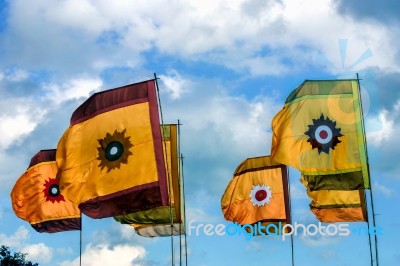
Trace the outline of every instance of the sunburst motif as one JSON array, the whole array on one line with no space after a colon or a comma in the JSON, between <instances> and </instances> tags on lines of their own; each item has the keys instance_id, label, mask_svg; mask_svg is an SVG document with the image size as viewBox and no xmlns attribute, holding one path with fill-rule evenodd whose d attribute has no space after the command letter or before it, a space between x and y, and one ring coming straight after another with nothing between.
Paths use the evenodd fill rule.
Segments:
<instances>
[{"instance_id":1,"label":"sunburst motif","mask_svg":"<svg viewBox=\"0 0 400 266\"><path fill-rule=\"evenodd\" d=\"M52 203L56 202L65 201L64 197L60 194L59 183L55 178L50 178L45 182L44 187L45 187L43 191L45 196L45 200L47 201L51 201Z\"/></svg>"},{"instance_id":2,"label":"sunburst motif","mask_svg":"<svg viewBox=\"0 0 400 266\"><path fill-rule=\"evenodd\" d=\"M253 205L253 206L257 206L260 207L270 203L272 196L272 192L270 187L269 186L261 185L256 185L255 187L254 185L250 193L250 199Z\"/></svg>"},{"instance_id":3,"label":"sunburst motif","mask_svg":"<svg viewBox=\"0 0 400 266\"><path fill-rule=\"evenodd\" d=\"M306 135L310 138L306 141L310 143L313 149L318 149L318 153L324 152L329 155L330 149L335 149L335 146L342 142L338 138L343 136L341 133L341 128L336 128L336 122L333 121L328 117L325 119L322 113L319 119L313 119L313 124L308 125L309 130L304 133Z\"/></svg>"},{"instance_id":4,"label":"sunburst motif","mask_svg":"<svg viewBox=\"0 0 400 266\"><path fill-rule=\"evenodd\" d=\"M125 129L119 133L116 129L113 134L107 133L103 139L98 140L100 147L97 148L98 152L98 156L97 158L100 162L98 166L102 169L107 168L107 173L114 169L119 169L122 164L128 164L128 157L133 154L129 149L133 146L130 141L130 137L125 137L126 129Z\"/></svg>"}]
</instances>

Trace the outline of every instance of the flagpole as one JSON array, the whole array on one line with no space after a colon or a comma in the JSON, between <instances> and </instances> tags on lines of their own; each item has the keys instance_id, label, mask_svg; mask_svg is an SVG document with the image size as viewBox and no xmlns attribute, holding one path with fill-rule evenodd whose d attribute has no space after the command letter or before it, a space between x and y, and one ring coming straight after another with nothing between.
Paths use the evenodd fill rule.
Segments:
<instances>
[{"instance_id":1,"label":"flagpole","mask_svg":"<svg viewBox=\"0 0 400 266\"><path fill-rule=\"evenodd\" d=\"M367 167L369 178L369 184L370 190L369 188L370 194L371 207L372 213L372 219L374 236L375 248L376 261L376 265L379 266L378 245L377 233L375 230L378 228L376 227L375 214L373 196L371 180L369 164L369 160L367 146L367 141L365 131L364 118L362 105L361 92L360 81L358 73L356 73L358 88L359 106L361 114L361 119L363 134L365 148L366 154ZM368 233L369 234L370 233L370 229Z\"/></svg>"},{"instance_id":2,"label":"flagpole","mask_svg":"<svg viewBox=\"0 0 400 266\"><path fill-rule=\"evenodd\" d=\"M166 153L167 151L166 143L163 139L164 151L164 156L166 167L168 188L169 200L169 205L170 223L170 227L171 247L171 257L172 255L171 261L171 265L174 266L175 264L174 244L173 233L173 225L172 204L172 195L170 185L171 187L171 181L169 167ZM162 109L161 105L161 101L159 93L158 79L156 75L156 73L154 73L154 77L156 86L158 101L159 105L160 113L161 124L164 125ZM165 136L165 130L163 126L162 127L162 136Z\"/></svg>"},{"instance_id":3,"label":"flagpole","mask_svg":"<svg viewBox=\"0 0 400 266\"><path fill-rule=\"evenodd\" d=\"M181 207L183 203L182 199L181 186L182 186L181 175L182 173L181 162L180 143L180 122L178 118L177 125L177 155L179 159L178 162L178 177L179 177L178 181L180 206L179 205L180 211L180 217L176 217L180 219L179 228L179 260L180 266L182 266L182 233L181 235L182 229L182 216L183 216Z\"/></svg>"},{"instance_id":4,"label":"flagpole","mask_svg":"<svg viewBox=\"0 0 400 266\"><path fill-rule=\"evenodd\" d=\"M180 179L182 191L181 189L181 203L183 207L182 210L182 218L181 227L183 224L184 234L184 242L185 262L185 266L189 265L188 264L187 245L186 225L186 214L185 195L184 179L183 160L184 158L180 150L181 145L180 144L180 135L181 137L180 128L181 124L179 119L178 121L178 134L179 138L178 139L178 143L180 158L180 174L181 178ZM181 230L179 231L180 235L181 235Z\"/></svg>"},{"instance_id":5,"label":"flagpole","mask_svg":"<svg viewBox=\"0 0 400 266\"><path fill-rule=\"evenodd\" d=\"M182 154L181 155L182 173L182 189L183 207L183 219L184 233L184 237L185 255L185 265L188 266L188 260L187 243L186 224L186 214L185 197L184 179L183 170L183 160L184 158Z\"/></svg>"},{"instance_id":6,"label":"flagpole","mask_svg":"<svg viewBox=\"0 0 400 266\"><path fill-rule=\"evenodd\" d=\"M369 246L370 254L370 258L371 266L373 266L373 259L372 246L371 235L369 233L370 224L369 219L369 214L367 206L368 206L367 204L366 193L362 193L364 194L364 205L366 206L365 211L367 213L365 213L368 229L368 233L367 231L368 236Z\"/></svg>"},{"instance_id":7,"label":"flagpole","mask_svg":"<svg viewBox=\"0 0 400 266\"><path fill-rule=\"evenodd\" d=\"M80 212L80 263L79 265L81 266L82 264L82 212Z\"/></svg>"},{"instance_id":8,"label":"flagpole","mask_svg":"<svg viewBox=\"0 0 400 266\"><path fill-rule=\"evenodd\" d=\"M289 171L289 167L286 167L287 171L287 183L288 189L289 203L289 207L290 213L289 211L290 222L292 222L291 205L291 201L290 184ZM289 236L291 236L291 258L292 266L294 266L294 242L293 233Z\"/></svg>"}]
</instances>

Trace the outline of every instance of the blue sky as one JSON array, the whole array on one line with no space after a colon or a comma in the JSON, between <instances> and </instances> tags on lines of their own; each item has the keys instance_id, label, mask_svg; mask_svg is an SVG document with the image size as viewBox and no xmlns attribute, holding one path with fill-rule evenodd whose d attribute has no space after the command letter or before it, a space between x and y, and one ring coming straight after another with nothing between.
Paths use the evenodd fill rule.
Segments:
<instances>
[{"instance_id":1,"label":"blue sky","mask_svg":"<svg viewBox=\"0 0 400 266\"><path fill-rule=\"evenodd\" d=\"M187 218L198 223L227 224L220 209L220 199L237 165L245 158L269 154L271 145L271 121L289 93L306 79L353 78L359 73L361 80L373 188L378 225L383 228L383 236L378 237L381 265L400 265L400 252L398 246L400 220L398 206L400 182L398 175L400 168L398 161L400 142L397 136L400 118L400 49L398 43L400 36L400 4L395 0L380 1L308 0L162 1L52 0L0 0L0 242L15 250L29 253L29 258L43 265L77 265L79 253L79 232L39 234L26 223L15 216L11 207L9 194L16 180L25 170L32 156L41 149L55 148L61 135L67 127L73 110L94 92L150 78L157 72L165 123L181 121L182 149L185 170ZM111 219L94 220L83 217L83 265L171 265L170 238L147 239L137 236L129 226L123 226ZM188 237L189 265L290 265L290 242L274 237L259 237L249 240L242 236L192 236ZM347 237L294 237L295 265L369 265L368 237L351 235ZM317 221L308 208L309 202L296 170L290 168L293 222L316 225ZM363 226L362 222L351 227Z\"/></svg>"}]
</instances>

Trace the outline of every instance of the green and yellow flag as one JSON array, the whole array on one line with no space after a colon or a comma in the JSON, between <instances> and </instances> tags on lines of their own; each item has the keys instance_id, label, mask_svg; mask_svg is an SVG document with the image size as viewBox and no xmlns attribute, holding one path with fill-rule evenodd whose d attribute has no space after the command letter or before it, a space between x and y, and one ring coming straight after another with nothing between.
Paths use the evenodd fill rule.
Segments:
<instances>
[{"instance_id":1,"label":"green and yellow flag","mask_svg":"<svg viewBox=\"0 0 400 266\"><path fill-rule=\"evenodd\" d=\"M365 136L362 123L362 116L360 108L360 98L357 80L339 80L311 81L307 80L290 94L283 109L273 118L272 125L273 135L271 156L273 161L294 167L300 170L310 190L355 190L369 188L369 177L366 154Z\"/></svg>"},{"instance_id":2,"label":"green and yellow flag","mask_svg":"<svg viewBox=\"0 0 400 266\"><path fill-rule=\"evenodd\" d=\"M36 231L41 232L53 233L57 232L81 229L80 212L77 206L67 199L60 193L58 180L56 179L57 169L55 160L56 150L41 150L31 160L29 167L26 171L16 182L11 193L12 208L18 217L30 223Z\"/></svg>"},{"instance_id":3,"label":"green and yellow flag","mask_svg":"<svg viewBox=\"0 0 400 266\"><path fill-rule=\"evenodd\" d=\"M94 94L75 110L71 118L70 126L59 141L57 152L57 165L60 170L58 177L60 181L60 187L63 194L78 205L82 212L92 218L100 218L126 214L168 205L168 192L156 93L154 79Z\"/></svg>"},{"instance_id":4,"label":"green and yellow flag","mask_svg":"<svg viewBox=\"0 0 400 266\"><path fill-rule=\"evenodd\" d=\"M231 221L236 222L242 225L247 224L253 224L259 222L264 222L262 224L279 222L286 223L290 223L290 215L286 166L272 162L270 156L249 158L242 162L236 169L233 177L229 183L221 199L221 206L225 219Z\"/></svg>"}]
</instances>

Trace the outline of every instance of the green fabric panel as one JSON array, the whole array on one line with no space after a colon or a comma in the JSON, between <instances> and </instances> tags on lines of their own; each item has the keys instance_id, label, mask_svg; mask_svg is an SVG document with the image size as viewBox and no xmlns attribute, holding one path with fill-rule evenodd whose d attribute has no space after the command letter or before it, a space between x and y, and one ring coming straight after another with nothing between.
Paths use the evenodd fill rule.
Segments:
<instances>
[{"instance_id":1,"label":"green fabric panel","mask_svg":"<svg viewBox=\"0 0 400 266\"><path fill-rule=\"evenodd\" d=\"M352 95L352 84L351 86L353 80L306 80L298 87L293 91L290 94L286 100L286 103L289 103L298 98L309 95L323 95L328 96L348 94Z\"/></svg>"},{"instance_id":2,"label":"green fabric panel","mask_svg":"<svg viewBox=\"0 0 400 266\"><path fill-rule=\"evenodd\" d=\"M170 211L169 205L165 207L154 208L149 210L136 212L129 214L117 216L114 217L115 220L123 224L156 224L169 223L171 222L170 213L172 210L173 222L178 222L176 218L175 209L173 206Z\"/></svg>"},{"instance_id":3,"label":"green fabric panel","mask_svg":"<svg viewBox=\"0 0 400 266\"><path fill-rule=\"evenodd\" d=\"M363 117L361 111L361 102L360 89L358 83L353 83L353 101L356 118L356 126L358 134L357 135L359 145L360 159L362 163L362 171L364 178L364 188L368 189L370 188L370 184L369 169L367 157L367 150L365 132L363 122Z\"/></svg>"},{"instance_id":4,"label":"green fabric panel","mask_svg":"<svg viewBox=\"0 0 400 266\"><path fill-rule=\"evenodd\" d=\"M362 204L343 204L327 205L319 206L317 207L310 204L310 208L315 209L324 209L341 208L357 208L362 206Z\"/></svg>"},{"instance_id":5,"label":"green fabric panel","mask_svg":"<svg viewBox=\"0 0 400 266\"><path fill-rule=\"evenodd\" d=\"M171 125L161 125L162 128L161 129L162 136L164 140L166 139L170 139L171 135L170 129Z\"/></svg>"},{"instance_id":6,"label":"green fabric panel","mask_svg":"<svg viewBox=\"0 0 400 266\"><path fill-rule=\"evenodd\" d=\"M356 171L358 172L340 173L328 175L303 175L304 180L308 183L307 187L310 191L327 190L355 190L364 189L364 183L363 176L361 171Z\"/></svg>"}]
</instances>

